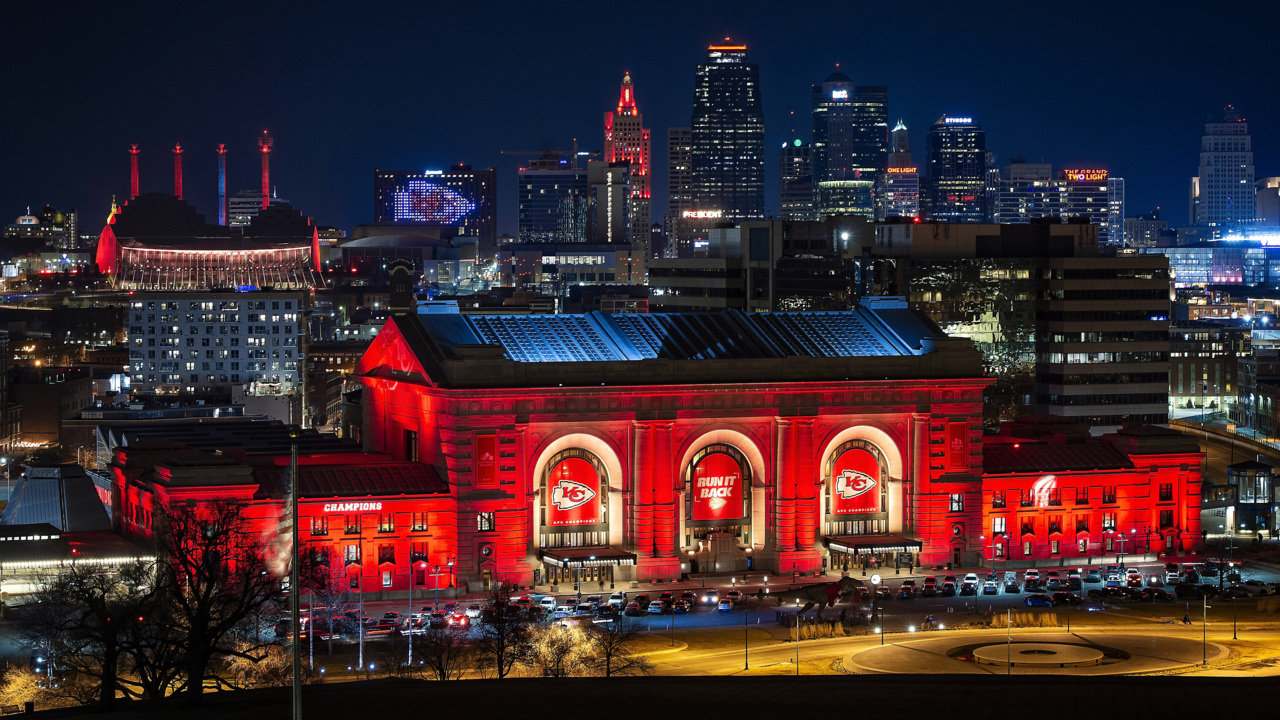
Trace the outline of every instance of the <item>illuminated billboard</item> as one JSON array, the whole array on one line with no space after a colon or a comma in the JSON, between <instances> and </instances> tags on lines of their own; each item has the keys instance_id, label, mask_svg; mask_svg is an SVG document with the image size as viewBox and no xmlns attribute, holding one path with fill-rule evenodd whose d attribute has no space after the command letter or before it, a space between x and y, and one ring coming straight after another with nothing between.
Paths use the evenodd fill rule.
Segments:
<instances>
[{"instance_id":1,"label":"illuminated billboard","mask_svg":"<svg viewBox=\"0 0 1280 720\"><path fill-rule=\"evenodd\" d=\"M1108 179L1108 171L1104 169L1065 169L1061 171L1062 179L1068 181L1104 181Z\"/></svg>"},{"instance_id":2,"label":"illuminated billboard","mask_svg":"<svg viewBox=\"0 0 1280 720\"><path fill-rule=\"evenodd\" d=\"M457 224L477 208L477 203L465 197L455 190L440 182L419 178L413 178L406 181L402 188L391 194L392 216L393 221L425 222L447 225Z\"/></svg>"},{"instance_id":3,"label":"illuminated billboard","mask_svg":"<svg viewBox=\"0 0 1280 720\"><path fill-rule=\"evenodd\" d=\"M738 520L746 516L743 491L743 473L737 461L726 453L717 452L705 455L695 468L692 481L691 519L695 521L708 520Z\"/></svg>"},{"instance_id":4,"label":"illuminated billboard","mask_svg":"<svg viewBox=\"0 0 1280 720\"><path fill-rule=\"evenodd\" d=\"M876 457L866 449L853 448L844 452L836 459L833 469L831 495L831 513L836 515L880 512L882 481L880 465Z\"/></svg>"},{"instance_id":5,"label":"illuminated billboard","mask_svg":"<svg viewBox=\"0 0 1280 720\"><path fill-rule=\"evenodd\" d=\"M600 476L594 466L584 458L570 457L562 460L552 469L548 481L546 511L546 525L554 527L593 525L603 522L603 509Z\"/></svg>"}]
</instances>

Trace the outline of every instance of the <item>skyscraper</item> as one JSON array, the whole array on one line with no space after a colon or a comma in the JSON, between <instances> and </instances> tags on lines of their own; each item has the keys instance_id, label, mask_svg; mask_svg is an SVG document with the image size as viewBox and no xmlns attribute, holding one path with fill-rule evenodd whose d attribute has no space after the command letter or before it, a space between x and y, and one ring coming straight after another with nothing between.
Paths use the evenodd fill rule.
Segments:
<instances>
[{"instance_id":1,"label":"skyscraper","mask_svg":"<svg viewBox=\"0 0 1280 720\"><path fill-rule=\"evenodd\" d=\"M850 179L852 172L866 170L883 171L887 166L889 126L887 120L887 88L883 86L854 86L852 80L842 73L836 71L819 85L811 85L815 182Z\"/></svg>"},{"instance_id":2,"label":"skyscraper","mask_svg":"<svg viewBox=\"0 0 1280 720\"><path fill-rule=\"evenodd\" d=\"M591 204L588 219L589 226L587 235L591 242L602 243L627 243L631 241L632 223L631 217L632 177L629 164L625 162L612 163L599 161L589 161L587 171L588 190ZM647 239L647 232L642 238Z\"/></svg>"},{"instance_id":3,"label":"skyscraper","mask_svg":"<svg viewBox=\"0 0 1280 720\"><path fill-rule=\"evenodd\" d=\"M433 227L452 227L457 235L478 237L482 249L490 250L496 245L496 171L492 169L473 169L470 165L460 164L451 167L448 171L432 170L417 172L375 170L375 222L408 222Z\"/></svg>"},{"instance_id":4,"label":"skyscraper","mask_svg":"<svg viewBox=\"0 0 1280 720\"><path fill-rule=\"evenodd\" d=\"M810 221L816 219L814 204L815 198L812 163L812 146L797 138L783 144L779 152L779 206L782 219L790 221Z\"/></svg>"},{"instance_id":5,"label":"skyscraper","mask_svg":"<svg viewBox=\"0 0 1280 720\"><path fill-rule=\"evenodd\" d=\"M586 168L576 167L572 159L553 151L532 160L528 168L520 168L518 175L518 199L519 225L518 238L520 242L586 242L587 218L590 205Z\"/></svg>"},{"instance_id":6,"label":"skyscraper","mask_svg":"<svg viewBox=\"0 0 1280 720\"><path fill-rule=\"evenodd\" d=\"M1192 179L1191 216L1192 225L1229 226L1254 223L1256 219L1255 168L1247 122L1233 106L1228 105L1221 113L1211 117L1206 124L1201 143L1198 175Z\"/></svg>"},{"instance_id":7,"label":"skyscraper","mask_svg":"<svg viewBox=\"0 0 1280 720\"><path fill-rule=\"evenodd\" d=\"M920 217L920 185L918 169L910 152L907 127L900 119L892 130L888 160L888 166L878 181L875 201L877 221L892 217Z\"/></svg>"},{"instance_id":8,"label":"skyscraper","mask_svg":"<svg viewBox=\"0 0 1280 720\"><path fill-rule=\"evenodd\" d=\"M727 222L764 219L764 125L757 64L747 62L747 45L734 45L727 38L725 43L708 47L707 61L697 67L691 126L692 192L694 208L703 211L720 211Z\"/></svg>"},{"instance_id":9,"label":"skyscraper","mask_svg":"<svg viewBox=\"0 0 1280 720\"><path fill-rule=\"evenodd\" d=\"M630 236L638 241L648 237L651 218L650 159L650 131L643 127L643 117L637 106L631 77L627 72L622 81L617 109L604 113L604 148L603 159L605 163L629 162L631 174L630 185L631 190L630 209L631 225Z\"/></svg>"},{"instance_id":10,"label":"skyscraper","mask_svg":"<svg viewBox=\"0 0 1280 720\"><path fill-rule=\"evenodd\" d=\"M985 131L970 117L954 117L943 115L930 129L927 139L927 166L928 170L926 219L935 222L981 223L985 221L985 193L987 180Z\"/></svg>"}]
</instances>

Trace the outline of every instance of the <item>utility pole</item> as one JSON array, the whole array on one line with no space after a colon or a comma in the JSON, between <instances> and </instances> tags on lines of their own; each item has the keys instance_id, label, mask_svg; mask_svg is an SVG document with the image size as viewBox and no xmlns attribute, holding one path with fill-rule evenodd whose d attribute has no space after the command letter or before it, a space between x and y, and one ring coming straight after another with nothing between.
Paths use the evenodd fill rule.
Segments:
<instances>
[{"instance_id":1,"label":"utility pole","mask_svg":"<svg viewBox=\"0 0 1280 720\"><path fill-rule=\"evenodd\" d=\"M295 430L291 444L290 475L291 481L289 504L291 542L290 559L290 595L291 627L293 631L292 664L292 698L293 720L302 720L301 676L300 631L299 533L298 502L299 487L298 450Z\"/></svg>"}]
</instances>

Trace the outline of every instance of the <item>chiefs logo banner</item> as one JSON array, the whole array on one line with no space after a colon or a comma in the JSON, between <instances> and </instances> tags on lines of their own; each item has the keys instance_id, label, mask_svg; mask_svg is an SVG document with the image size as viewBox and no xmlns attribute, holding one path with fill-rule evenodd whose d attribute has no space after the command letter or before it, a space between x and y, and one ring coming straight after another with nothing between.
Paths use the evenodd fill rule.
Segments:
<instances>
[{"instance_id":1,"label":"chiefs logo banner","mask_svg":"<svg viewBox=\"0 0 1280 720\"><path fill-rule=\"evenodd\" d=\"M602 507L600 495L600 478L593 465L582 458L567 458L558 463L552 471L549 482L549 500L547 504L546 521L549 526L595 525L602 522Z\"/></svg>"},{"instance_id":2,"label":"chiefs logo banner","mask_svg":"<svg viewBox=\"0 0 1280 720\"><path fill-rule=\"evenodd\" d=\"M860 449L851 449L839 456L833 469L833 485L831 503L831 513L838 515L842 514L871 513L880 511L881 486L880 467L876 457L867 451Z\"/></svg>"},{"instance_id":3,"label":"chiefs logo banner","mask_svg":"<svg viewBox=\"0 0 1280 720\"><path fill-rule=\"evenodd\" d=\"M703 520L736 520L745 517L743 497L742 471L737 461L726 453L711 453L704 457L695 468L692 486L691 519L696 521Z\"/></svg>"}]
</instances>

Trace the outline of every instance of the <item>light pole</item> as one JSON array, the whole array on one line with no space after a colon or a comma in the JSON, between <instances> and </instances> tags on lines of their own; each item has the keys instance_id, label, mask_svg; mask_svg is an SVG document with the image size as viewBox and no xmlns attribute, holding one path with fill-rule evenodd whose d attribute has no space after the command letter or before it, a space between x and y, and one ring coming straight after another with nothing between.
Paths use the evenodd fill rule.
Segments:
<instances>
[{"instance_id":1,"label":"light pole","mask_svg":"<svg viewBox=\"0 0 1280 720\"><path fill-rule=\"evenodd\" d=\"M9 461L8 457L0 457L0 465L4 465L6 480L6 487L9 492L8 494L11 494L10 480Z\"/></svg>"},{"instance_id":2,"label":"light pole","mask_svg":"<svg viewBox=\"0 0 1280 720\"><path fill-rule=\"evenodd\" d=\"M1208 596L1202 596L1203 608L1202 631L1202 666L1207 665L1207 610L1209 607L1207 604Z\"/></svg>"},{"instance_id":3,"label":"light pole","mask_svg":"<svg viewBox=\"0 0 1280 720\"><path fill-rule=\"evenodd\" d=\"M413 603L414 575L412 565L409 578L408 607L408 614L406 618L407 635L408 639L407 663L411 668L412 658L412 640L413 628L412 623L413 609L412 611ZM417 563L425 569L426 564L423 560Z\"/></svg>"},{"instance_id":4,"label":"light pole","mask_svg":"<svg viewBox=\"0 0 1280 720\"><path fill-rule=\"evenodd\" d=\"M749 614L744 606L744 672L749 670L749 639L748 616Z\"/></svg>"}]
</instances>

